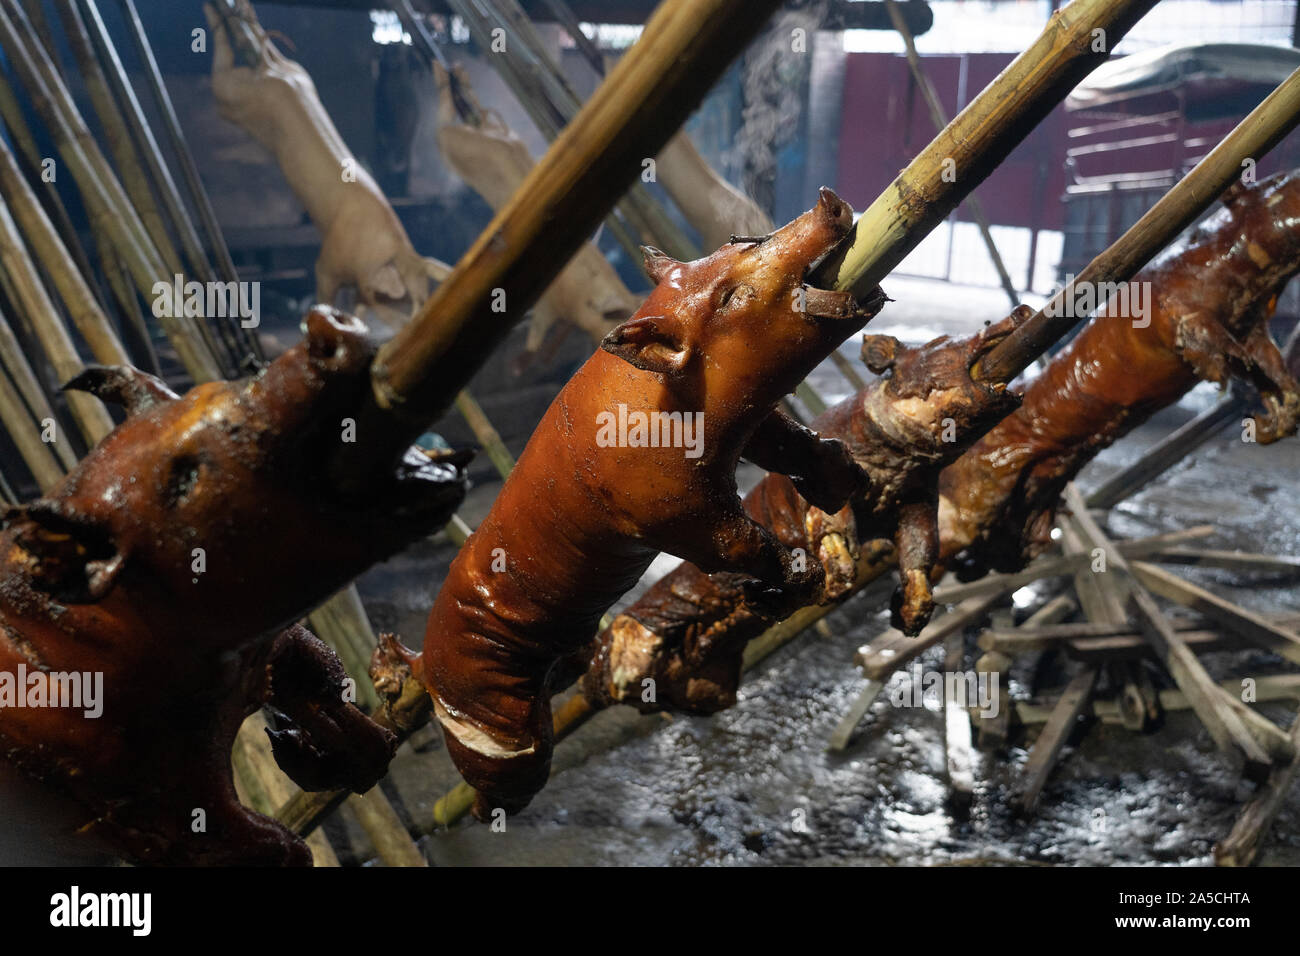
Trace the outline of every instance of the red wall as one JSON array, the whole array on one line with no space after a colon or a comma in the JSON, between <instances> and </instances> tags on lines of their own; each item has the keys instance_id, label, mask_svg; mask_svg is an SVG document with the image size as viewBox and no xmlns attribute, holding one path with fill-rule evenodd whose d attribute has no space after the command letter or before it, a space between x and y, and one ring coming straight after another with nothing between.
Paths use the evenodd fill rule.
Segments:
<instances>
[{"instance_id":1,"label":"red wall","mask_svg":"<svg viewBox=\"0 0 1300 956\"><path fill-rule=\"evenodd\" d=\"M935 128L920 92L915 87L905 58L901 55L864 53L847 56L840 152L838 190L861 211L934 136ZM1067 139L1063 110L1058 106L976 191L992 223L1060 230L1063 223L1064 162ZM949 118L957 112L961 56L925 56L921 59ZM966 88L967 102L983 89L1013 58L1011 54L969 54Z\"/></svg>"}]
</instances>

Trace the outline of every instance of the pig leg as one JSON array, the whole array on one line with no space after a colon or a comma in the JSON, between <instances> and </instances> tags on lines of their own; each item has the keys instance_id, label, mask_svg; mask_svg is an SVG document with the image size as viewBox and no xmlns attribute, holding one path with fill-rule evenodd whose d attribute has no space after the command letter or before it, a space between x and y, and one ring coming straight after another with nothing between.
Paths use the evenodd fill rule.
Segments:
<instances>
[{"instance_id":1,"label":"pig leg","mask_svg":"<svg viewBox=\"0 0 1300 956\"><path fill-rule=\"evenodd\" d=\"M744 573L758 580L744 585L746 601L754 612L770 619L780 619L800 608L816 602L821 597L825 571L815 557L790 551L767 529L753 520L737 503L736 507L692 539L674 541L668 549L708 573L723 571Z\"/></svg>"},{"instance_id":2,"label":"pig leg","mask_svg":"<svg viewBox=\"0 0 1300 956\"><path fill-rule=\"evenodd\" d=\"M759 426L742 452L742 457L762 468L789 476L802 497L815 506L828 513L835 513L852 497L864 493L869 486L869 478L852 457L845 445L837 439L823 439L815 432L801 425L780 410L774 410Z\"/></svg>"},{"instance_id":3,"label":"pig leg","mask_svg":"<svg viewBox=\"0 0 1300 956\"><path fill-rule=\"evenodd\" d=\"M1265 408L1265 414L1257 417L1257 440L1266 445L1295 433L1300 422L1300 385L1290 373L1286 361L1269 333L1266 321L1253 325L1244 343L1244 347L1254 366L1254 379Z\"/></svg>"},{"instance_id":4,"label":"pig leg","mask_svg":"<svg viewBox=\"0 0 1300 956\"><path fill-rule=\"evenodd\" d=\"M911 490L904 498L899 507L898 529L895 536L901 582L892 602L892 625L908 636L917 636L931 617L934 607L931 576L939 555L939 537L937 513L937 488L932 484Z\"/></svg>"},{"instance_id":5,"label":"pig leg","mask_svg":"<svg viewBox=\"0 0 1300 956\"><path fill-rule=\"evenodd\" d=\"M277 636L269 661L270 691L266 704L270 714L268 733L276 761L289 777L306 791L345 788L362 794L370 789L384 776L397 747L396 736L371 720L349 701L356 692L334 651L299 624Z\"/></svg>"}]
</instances>

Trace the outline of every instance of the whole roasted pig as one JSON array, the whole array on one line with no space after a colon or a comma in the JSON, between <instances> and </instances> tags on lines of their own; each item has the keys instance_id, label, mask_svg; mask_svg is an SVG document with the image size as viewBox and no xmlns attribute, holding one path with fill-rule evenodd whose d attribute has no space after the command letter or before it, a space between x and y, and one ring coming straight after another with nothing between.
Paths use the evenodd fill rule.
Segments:
<instances>
[{"instance_id":1,"label":"whole roasted pig","mask_svg":"<svg viewBox=\"0 0 1300 956\"><path fill-rule=\"evenodd\" d=\"M239 805L232 781L230 746L244 717L263 705L270 707L273 750L282 767L304 787L367 790L385 773L396 739L354 707L344 671L331 650L293 622L366 568L444 524L464 496L460 456L439 460L412 450L365 502L341 499L323 479L320 464L348 438L349 414L367 391L373 350L359 321L319 307L307 317L307 336L249 381L203 384L178 397L159 381L135 369L94 367L68 385L123 405L129 415L47 496L6 512L0 537L0 703L0 741L5 761L71 799L85 840L101 839L127 859L144 863L310 863L308 847L288 829ZM43 706L25 706L34 691L46 695ZM24 696L6 700L6 686Z\"/></svg>"},{"instance_id":2,"label":"whole roasted pig","mask_svg":"<svg viewBox=\"0 0 1300 956\"><path fill-rule=\"evenodd\" d=\"M761 242L730 244L708 257L685 265L650 250L645 268L657 285L636 316L613 331L551 405L487 517L454 560L429 617L422 657L412 665L431 695L451 755L467 781L479 791L475 813L520 810L546 782L552 749L550 695L580 672L583 653L603 612L634 583L661 549L685 556L706 570L739 572L753 607L770 620L819 598L824 575L818 562L801 560L740 505L733 474L739 457L798 475L805 494L833 513L866 482L841 443L822 440L775 409L778 401L875 312L883 296L861 304L848 295L809 287L804 281L809 269L851 229L851 209L827 189L816 207Z\"/></svg>"}]
</instances>

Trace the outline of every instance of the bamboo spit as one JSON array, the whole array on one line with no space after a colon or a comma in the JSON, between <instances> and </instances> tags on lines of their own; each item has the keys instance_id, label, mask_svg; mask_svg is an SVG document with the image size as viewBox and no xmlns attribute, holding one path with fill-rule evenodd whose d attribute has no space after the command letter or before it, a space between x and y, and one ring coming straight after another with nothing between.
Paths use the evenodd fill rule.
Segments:
<instances>
[{"instance_id":1,"label":"bamboo spit","mask_svg":"<svg viewBox=\"0 0 1300 956\"><path fill-rule=\"evenodd\" d=\"M915 82L922 95L937 131L941 131L947 126L949 121L933 85L925 72L915 46L914 38L897 0L884 0L887 11L894 27L904 42L906 59ZM993 239L988 219L977 196L972 192L965 200L966 209L974 219L1000 282L1010 301L1010 306L1013 310L1020 304L1019 297L1001 256Z\"/></svg>"},{"instance_id":2,"label":"bamboo spit","mask_svg":"<svg viewBox=\"0 0 1300 956\"><path fill-rule=\"evenodd\" d=\"M1073 282L1056 294L1051 301L988 354L974 371L984 380L1009 381L1081 319L1066 303L1073 303L1076 288L1089 284L1126 282L1242 175L1244 161L1259 159L1300 123L1300 68L1293 73L1115 243L1093 260ZM1128 321L1128 317L1116 316L1115 321Z\"/></svg>"},{"instance_id":3,"label":"bamboo spit","mask_svg":"<svg viewBox=\"0 0 1300 956\"><path fill-rule=\"evenodd\" d=\"M1109 52L1156 0L1074 0L1052 16L1040 37L975 98L900 174L862 215L854 231L813 276L814 284L863 293L875 286L941 221L983 181L1080 80L1108 58Z\"/></svg>"}]
</instances>

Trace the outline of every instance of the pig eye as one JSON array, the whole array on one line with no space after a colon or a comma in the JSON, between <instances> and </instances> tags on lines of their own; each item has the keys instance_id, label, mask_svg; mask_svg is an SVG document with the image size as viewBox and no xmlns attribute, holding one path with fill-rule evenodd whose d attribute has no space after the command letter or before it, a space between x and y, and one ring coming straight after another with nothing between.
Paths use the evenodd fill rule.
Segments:
<instances>
[{"instance_id":1,"label":"pig eye","mask_svg":"<svg viewBox=\"0 0 1300 956\"><path fill-rule=\"evenodd\" d=\"M202 464L198 457L190 456L180 456L173 462L169 476L165 493L168 505L173 507L183 502L193 491L199 480Z\"/></svg>"},{"instance_id":2,"label":"pig eye","mask_svg":"<svg viewBox=\"0 0 1300 956\"><path fill-rule=\"evenodd\" d=\"M752 288L745 284L741 283L734 286L724 292L719 304L719 309L727 308L733 305L739 305L743 304L754 296L754 292Z\"/></svg>"}]
</instances>

